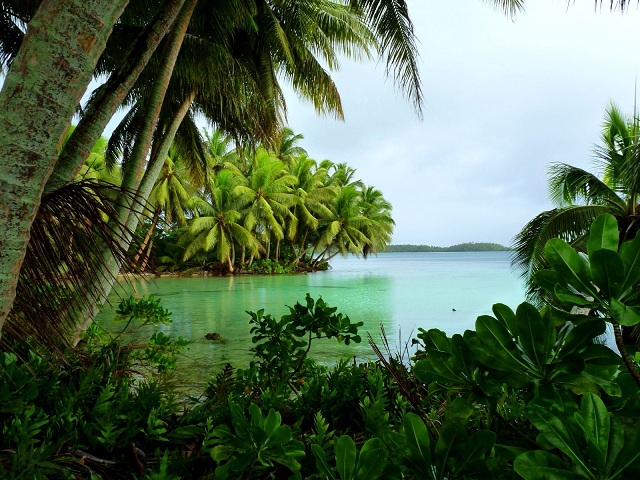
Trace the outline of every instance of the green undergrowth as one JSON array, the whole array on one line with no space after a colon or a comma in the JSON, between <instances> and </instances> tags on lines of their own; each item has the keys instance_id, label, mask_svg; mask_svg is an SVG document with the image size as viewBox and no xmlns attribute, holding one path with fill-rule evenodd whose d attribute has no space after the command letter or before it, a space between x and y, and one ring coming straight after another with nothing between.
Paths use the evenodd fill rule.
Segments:
<instances>
[{"instance_id":1,"label":"green undergrowth","mask_svg":"<svg viewBox=\"0 0 640 480\"><path fill-rule=\"evenodd\" d=\"M624 346L625 358L595 340L609 327L640 325L640 304L636 288L640 273L640 239L618 247L610 218L594 223L588 254L580 255L560 240L548 243L549 270L538 275L538 284L554 293L557 302L539 309L525 302L515 309L496 303L492 314L478 317L475 330L450 336L437 329L419 329L412 359L377 349L379 361L363 364L341 362L330 368L316 364L310 356L317 341L361 342L360 322L353 322L323 301L308 296L278 320L261 310L249 313L254 357L248 368L240 370L229 365L210 379L204 391L186 400L176 394L168 380L188 342L156 333L146 344L132 345L92 330L79 349L69 353L66 364L54 364L34 352L16 350L0 355L0 478L273 479L545 479L609 479L640 478L640 389L636 380L638 354ZM124 301L117 312L127 330L144 323L167 323L171 315L152 298ZM588 308L589 315L579 314L575 307Z\"/></svg>"}]
</instances>

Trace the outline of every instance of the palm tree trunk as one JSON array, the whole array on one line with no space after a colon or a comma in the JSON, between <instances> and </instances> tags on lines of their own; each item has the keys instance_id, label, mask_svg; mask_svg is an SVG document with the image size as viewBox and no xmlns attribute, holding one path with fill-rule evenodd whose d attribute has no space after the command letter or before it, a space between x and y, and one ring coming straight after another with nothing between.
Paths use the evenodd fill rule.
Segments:
<instances>
[{"instance_id":1,"label":"palm tree trunk","mask_svg":"<svg viewBox=\"0 0 640 480\"><path fill-rule=\"evenodd\" d=\"M44 0L29 23L25 37L5 79L0 94L0 192L0 266L0 331L13 304L18 278L30 236L30 229L41 199L44 187L58 158L57 150L79 103L90 81L96 65L114 26L129 0Z\"/></svg>"},{"instance_id":2,"label":"palm tree trunk","mask_svg":"<svg viewBox=\"0 0 640 480\"><path fill-rule=\"evenodd\" d=\"M277 239L276 247L275 258L276 261L279 261L280 253L280 239Z\"/></svg>"},{"instance_id":3,"label":"palm tree trunk","mask_svg":"<svg viewBox=\"0 0 640 480\"><path fill-rule=\"evenodd\" d=\"M103 253L103 267L99 277L98 291L105 292L103 297L98 299L91 305L75 317L76 330L73 335L72 344L76 345L80 338L80 334L88 328L104 303L115 282L119 267L111 252L105 249ZM193 100L195 92L190 97L184 100L179 110L174 117L162 141L162 146L158 148L158 156L150 161L146 172L138 191L139 197L144 199L148 197L164 163L159 160L165 158L179 125L184 118ZM141 213L133 209L124 209L120 212L129 215L123 218L129 231L135 231ZM131 241L130 235L124 234L120 237L124 245Z\"/></svg>"},{"instance_id":4,"label":"palm tree trunk","mask_svg":"<svg viewBox=\"0 0 640 480\"><path fill-rule=\"evenodd\" d=\"M143 272L146 271L147 265L148 265L148 261L151 255L153 245L154 243L152 238L145 253L142 264L140 269L142 273Z\"/></svg>"},{"instance_id":5,"label":"palm tree trunk","mask_svg":"<svg viewBox=\"0 0 640 480\"><path fill-rule=\"evenodd\" d=\"M134 270L138 265L138 263L141 256L146 249L148 243L155 228L160 214L161 210L159 207L155 210L150 227L147 232L143 241L134 259Z\"/></svg>"},{"instance_id":6,"label":"palm tree trunk","mask_svg":"<svg viewBox=\"0 0 640 480\"><path fill-rule=\"evenodd\" d=\"M640 372L636 368L634 363L629 354L622 337L621 327L618 323L612 322L613 327L615 342L620 354L627 369L636 382L640 387Z\"/></svg>"},{"instance_id":7,"label":"palm tree trunk","mask_svg":"<svg viewBox=\"0 0 640 480\"><path fill-rule=\"evenodd\" d=\"M242 268L244 268L245 259L245 255L246 247L243 243L242 248L242 250L240 266Z\"/></svg>"},{"instance_id":8,"label":"palm tree trunk","mask_svg":"<svg viewBox=\"0 0 640 480\"><path fill-rule=\"evenodd\" d=\"M91 148L97 141L114 114L141 74L155 50L175 20L186 0L166 0L154 19L143 31L138 37L124 59L119 70L113 73L91 101L73 133L65 145L52 174L45 188L45 193L50 193L75 178L84 161L88 156Z\"/></svg>"},{"instance_id":9,"label":"palm tree trunk","mask_svg":"<svg viewBox=\"0 0 640 480\"><path fill-rule=\"evenodd\" d=\"M194 91L189 98L184 100L178 112L174 117L163 139L163 146L159 148L157 157L150 162L145 173L144 169L146 156L149 149L153 132L176 59L197 0L186 0L184 5L169 36L157 78L146 109L145 124L140 135L136 141L129 164L131 165L127 172L123 172L123 189L136 191L139 199L147 199L160 172L170 145L180 124L187 112L195 96ZM118 272L117 263L110 251L105 249L103 260L104 269L99 276L99 291L106 292L104 297L95 301L75 317L76 330L73 337L73 342L77 343L80 333L87 329L100 309L112 287ZM134 232L141 214L125 202L119 213L120 218L130 231ZM130 236L125 234L122 238L123 245L131 240Z\"/></svg>"},{"instance_id":10,"label":"palm tree trunk","mask_svg":"<svg viewBox=\"0 0 640 480\"><path fill-rule=\"evenodd\" d=\"M127 168L122 172L123 178L122 186L126 190L137 190L143 177L146 160L151 145L154 129L157 123L162 106L172 73L194 9L198 0L185 0L184 4L174 23L167 39L160 66L146 104L144 108L143 123L127 164Z\"/></svg>"}]
</instances>

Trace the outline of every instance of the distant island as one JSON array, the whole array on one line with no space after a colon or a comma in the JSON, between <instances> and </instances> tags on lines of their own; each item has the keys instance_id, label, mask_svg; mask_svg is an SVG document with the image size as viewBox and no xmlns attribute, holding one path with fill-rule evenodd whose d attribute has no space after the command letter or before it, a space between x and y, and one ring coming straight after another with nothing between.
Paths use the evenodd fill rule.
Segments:
<instances>
[{"instance_id":1,"label":"distant island","mask_svg":"<svg viewBox=\"0 0 640 480\"><path fill-rule=\"evenodd\" d=\"M495 251L510 251L511 249L502 245L494 243L487 243L469 242L446 247L440 247L424 245L413 245L409 244L391 245L387 245L385 252L472 252Z\"/></svg>"}]
</instances>

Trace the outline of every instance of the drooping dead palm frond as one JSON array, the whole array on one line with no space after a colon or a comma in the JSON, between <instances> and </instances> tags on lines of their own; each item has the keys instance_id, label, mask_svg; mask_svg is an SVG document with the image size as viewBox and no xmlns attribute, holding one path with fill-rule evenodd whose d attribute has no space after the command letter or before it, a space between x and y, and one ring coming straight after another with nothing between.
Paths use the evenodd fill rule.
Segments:
<instances>
[{"instance_id":1,"label":"drooping dead palm frond","mask_svg":"<svg viewBox=\"0 0 640 480\"><path fill-rule=\"evenodd\" d=\"M121 241L123 237L131 235L122 225L112 226L121 202L125 201L120 188L110 184L84 180L69 184L44 197L31 229L31 237L19 278L16 299L11 313L3 330L3 341L9 338L21 345L27 345L62 359L67 348L73 313L84 311L90 305L105 298L108 293L86 285L98 285L100 282L91 282L92 276L101 275L105 250L110 251L121 265L129 265L133 259L121 245L129 243ZM134 199L127 202L141 209L143 205Z\"/></svg>"}]
</instances>

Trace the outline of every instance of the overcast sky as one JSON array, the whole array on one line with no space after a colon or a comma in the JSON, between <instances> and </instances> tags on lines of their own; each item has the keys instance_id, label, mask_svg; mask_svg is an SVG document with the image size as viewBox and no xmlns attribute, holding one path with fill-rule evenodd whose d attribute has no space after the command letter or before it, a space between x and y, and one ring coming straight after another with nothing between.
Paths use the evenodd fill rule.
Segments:
<instances>
[{"instance_id":1,"label":"overcast sky","mask_svg":"<svg viewBox=\"0 0 640 480\"><path fill-rule=\"evenodd\" d=\"M313 159L347 163L357 169L357 177L381 190L392 205L396 226L392 242L445 246L466 242L494 242L507 245L526 222L552 205L548 199L547 173L550 163L563 162L593 170L592 147L598 142L605 109L613 101L628 115L633 113L635 81L640 69L640 13L634 5L625 16L605 8L595 11L593 0L578 0L568 8L566 0L529 0L525 11L513 21L482 0L407 0L419 42L421 72L426 102L423 121L419 121L409 104L384 76L383 65L344 62L334 77L341 93L346 119L344 123L316 116L311 106L289 97L289 126L305 137L301 144Z\"/></svg>"}]
</instances>

